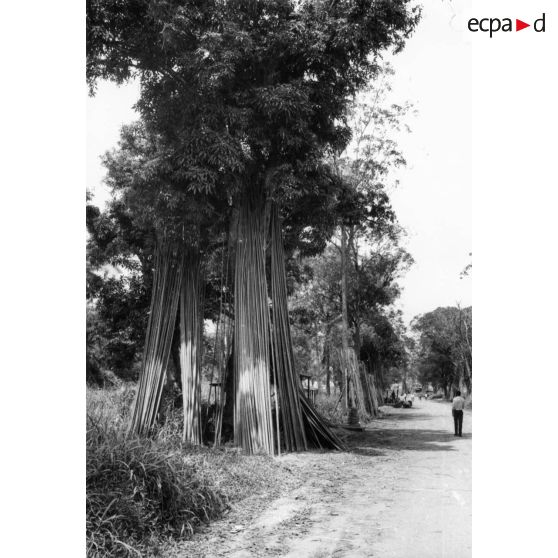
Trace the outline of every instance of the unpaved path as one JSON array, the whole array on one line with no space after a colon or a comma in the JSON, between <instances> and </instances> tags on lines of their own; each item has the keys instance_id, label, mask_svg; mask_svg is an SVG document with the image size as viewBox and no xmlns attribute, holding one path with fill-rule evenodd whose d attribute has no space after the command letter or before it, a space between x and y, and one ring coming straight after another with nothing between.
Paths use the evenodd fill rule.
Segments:
<instances>
[{"instance_id":1,"label":"unpaved path","mask_svg":"<svg viewBox=\"0 0 558 558\"><path fill-rule=\"evenodd\" d=\"M275 500L258 499L244 502L224 519L213 524L183 546L181 556L207 558L223 557L238 558L268 557L303 558L359 558L363 557L398 558L469 558L471 554L471 413L465 412L463 438L454 437L450 406L444 402L416 400L412 409L383 408L385 415L368 426L365 432L349 435L350 452L289 454L280 458L284 465L305 474L306 482Z\"/></svg>"}]
</instances>

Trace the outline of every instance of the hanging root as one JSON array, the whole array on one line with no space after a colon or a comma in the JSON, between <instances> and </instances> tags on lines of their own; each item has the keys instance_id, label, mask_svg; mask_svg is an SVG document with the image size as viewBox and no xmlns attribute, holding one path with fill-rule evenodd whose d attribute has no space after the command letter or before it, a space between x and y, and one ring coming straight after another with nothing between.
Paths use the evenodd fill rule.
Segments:
<instances>
[{"instance_id":1,"label":"hanging root","mask_svg":"<svg viewBox=\"0 0 558 558\"><path fill-rule=\"evenodd\" d=\"M272 310L272 346L273 366L275 381L276 404L280 410L280 417L283 434L284 444L287 451L303 451L307 449L307 442L298 388L298 384L295 374L294 361L288 313L285 264L280 220L277 205L273 204L271 215L271 288Z\"/></svg>"},{"instance_id":2,"label":"hanging root","mask_svg":"<svg viewBox=\"0 0 558 558\"><path fill-rule=\"evenodd\" d=\"M183 431L183 440L192 444L201 444L201 356L202 342L203 296L201 266L201 261L199 251L195 249L187 249L185 255L181 293L180 316L180 357L182 377L182 387L184 422Z\"/></svg>"},{"instance_id":3,"label":"hanging root","mask_svg":"<svg viewBox=\"0 0 558 558\"><path fill-rule=\"evenodd\" d=\"M270 396L269 319L269 315L265 269L265 199L262 193L252 190L244 195L239 217L235 272L235 333L234 337L235 349L235 383L234 442L250 454L260 452L274 455L274 436Z\"/></svg>"},{"instance_id":4,"label":"hanging root","mask_svg":"<svg viewBox=\"0 0 558 558\"><path fill-rule=\"evenodd\" d=\"M323 449L333 449L341 451L345 451L346 447L330 428L330 423L323 417L317 411L300 389L299 392L299 398L302 410L307 438L309 443L313 447Z\"/></svg>"},{"instance_id":5,"label":"hanging root","mask_svg":"<svg viewBox=\"0 0 558 558\"><path fill-rule=\"evenodd\" d=\"M165 240L158 243L155 255L155 263L151 304L149 316L142 364L136 396L134 402L129 430L130 434L144 435L148 434L155 424L160 404L166 369L171 348L182 279L182 252L178 246Z\"/></svg>"},{"instance_id":6,"label":"hanging root","mask_svg":"<svg viewBox=\"0 0 558 558\"><path fill-rule=\"evenodd\" d=\"M271 215L271 282L273 327L272 331L273 343L273 360L276 379L276 391L281 414L285 447L289 451L305 451L309 446L325 449L345 449L343 443L331 430L327 422L317 411L305 396L295 375L294 360L288 313L285 263L280 219L277 205L273 204Z\"/></svg>"}]
</instances>

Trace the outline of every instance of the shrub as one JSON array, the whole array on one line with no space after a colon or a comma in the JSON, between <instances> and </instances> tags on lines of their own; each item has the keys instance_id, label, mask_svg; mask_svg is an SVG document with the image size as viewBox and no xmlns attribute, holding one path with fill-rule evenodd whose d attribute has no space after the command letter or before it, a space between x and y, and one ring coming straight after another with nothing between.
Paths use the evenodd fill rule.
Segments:
<instances>
[{"instance_id":1,"label":"shrub","mask_svg":"<svg viewBox=\"0 0 558 558\"><path fill-rule=\"evenodd\" d=\"M87 532L88 556L125 556L141 553L138 549L163 536L190 536L198 524L217 516L226 508L227 502L226 496L210 484L195 464L189 461L178 451L170 451L169 444L162 444L156 439L125 438L125 421L109 422L107 414L93 415L89 413L87 437ZM115 419L123 415L112 414ZM93 408L100 409L98 404Z\"/></svg>"},{"instance_id":2,"label":"shrub","mask_svg":"<svg viewBox=\"0 0 558 558\"><path fill-rule=\"evenodd\" d=\"M231 502L259 493L272 491L289 480L292 473L267 456L245 456L236 448L211 449L183 444L181 435L182 427L181 411L168 406L165 419L151 438L127 438L126 433L135 386L124 385L117 389L88 389L87 414L87 494L86 507L87 555L93 557L154 555L159 546L170 539L189 538L199 525L221 515Z\"/></svg>"},{"instance_id":3,"label":"shrub","mask_svg":"<svg viewBox=\"0 0 558 558\"><path fill-rule=\"evenodd\" d=\"M322 392L316 395L315 406L319 413L328 420L334 423L343 423L347 417L343 415L342 405L339 400L339 395L333 395L328 396Z\"/></svg>"}]
</instances>

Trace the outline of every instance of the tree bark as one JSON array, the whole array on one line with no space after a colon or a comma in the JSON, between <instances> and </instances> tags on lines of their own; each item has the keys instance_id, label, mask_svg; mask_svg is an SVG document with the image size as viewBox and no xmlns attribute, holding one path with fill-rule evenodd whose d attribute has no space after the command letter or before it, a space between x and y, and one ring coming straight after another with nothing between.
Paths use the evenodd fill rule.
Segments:
<instances>
[{"instance_id":1,"label":"tree bark","mask_svg":"<svg viewBox=\"0 0 558 558\"><path fill-rule=\"evenodd\" d=\"M265 196L258 188L248 188L242 198L239 216L235 268L235 293L234 297L235 317L234 343L235 349L235 379L234 442L250 454L261 452L274 455L274 436L271 412L270 389L270 356L269 313L265 266L266 231Z\"/></svg>"},{"instance_id":2,"label":"tree bark","mask_svg":"<svg viewBox=\"0 0 558 558\"><path fill-rule=\"evenodd\" d=\"M357 320L353 320L354 326L354 333L353 338L354 348L357 360L360 360L361 352L361 342L360 325Z\"/></svg>"},{"instance_id":3,"label":"tree bark","mask_svg":"<svg viewBox=\"0 0 558 558\"><path fill-rule=\"evenodd\" d=\"M178 318L171 347L171 357L173 365L173 373L172 380L178 390L182 393L182 383L180 361L180 321Z\"/></svg>"},{"instance_id":4,"label":"tree bark","mask_svg":"<svg viewBox=\"0 0 558 558\"><path fill-rule=\"evenodd\" d=\"M140 435L145 435L150 432L156 421L159 410L167 366L171 350L173 334L176 322L176 316L180 295L183 268L182 251L173 244L164 240L158 244L155 257L154 275L151 302L142 363L136 396L134 401L129 429L129 433Z\"/></svg>"},{"instance_id":5,"label":"tree bark","mask_svg":"<svg viewBox=\"0 0 558 558\"><path fill-rule=\"evenodd\" d=\"M229 440L233 437L234 427L234 413L235 391L234 366L234 346L227 360L226 367L225 383L223 387L224 391L224 399L222 425L222 436L225 441Z\"/></svg>"},{"instance_id":6,"label":"tree bark","mask_svg":"<svg viewBox=\"0 0 558 558\"><path fill-rule=\"evenodd\" d=\"M272 311L272 352L276 399L276 409L280 409L284 443L287 451L302 451L308 449L300 399L300 381L296 374L289 320L285 264L281 224L278 207L274 204L272 208L271 221L271 289ZM279 452L281 444L279 437L279 415L277 415L277 445ZM319 369L319 360L315 366Z\"/></svg>"},{"instance_id":7,"label":"tree bark","mask_svg":"<svg viewBox=\"0 0 558 558\"><path fill-rule=\"evenodd\" d=\"M467 357L464 360L466 374L465 375L465 381L467 388L469 397L470 396L472 396L472 384L471 371L469 363Z\"/></svg>"},{"instance_id":8,"label":"tree bark","mask_svg":"<svg viewBox=\"0 0 558 558\"><path fill-rule=\"evenodd\" d=\"M326 371L326 392L327 396L331 396L330 380L331 382L330 359L329 345L326 337L324 348L324 352Z\"/></svg>"},{"instance_id":9,"label":"tree bark","mask_svg":"<svg viewBox=\"0 0 558 558\"><path fill-rule=\"evenodd\" d=\"M407 392L407 368L405 365L404 370L402 385L402 390L405 395Z\"/></svg>"},{"instance_id":10,"label":"tree bark","mask_svg":"<svg viewBox=\"0 0 558 558\"><path fill-rule=\"evenodd\" d=\"M345 225L341 225L341 271L342 315L342 329L341 333L342 341L343 358L342 367L342 379L344 391L343 399L342 403L343 407L343 411L347 412L349 405L348 372L349 359L348 318L347 267L347 238Z\"/></svg>"},{"instance_id":11,"label":"tree bark","mask_svg":"<svg viewBox=\"0 0 558 558\"><path fill-rule=\"evenodd\" d=\"M199 252L194 249L189 249L186 254L184 261L184 268L180 306L180 366L182 374L182 388L184 421L183 430L183 441L193 444L201 444L201 363L203 315L202 308L202 287L201 264Z\"/></svg>"}]
</instances>

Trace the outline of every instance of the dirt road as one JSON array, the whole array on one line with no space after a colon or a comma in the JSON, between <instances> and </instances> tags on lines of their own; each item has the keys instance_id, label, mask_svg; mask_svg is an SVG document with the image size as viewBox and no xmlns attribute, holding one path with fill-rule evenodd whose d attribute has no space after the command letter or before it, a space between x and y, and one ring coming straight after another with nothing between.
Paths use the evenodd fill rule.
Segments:
<instances>
[{"instance_id":1,"label":"dirt road","mask_svg":"<svg viewBox=\"0 0 558 558\"><path fill-rule=\"evenodd\" d=\"M449 403L416 400L412 409L383 408L385 415L368 426L364 432L347 437L350 452L289 454L280 458L284 465L305 474L306 482L273 501L257 500L247 501L186 544L183 556L246 558L275 556L289 558L359 558L363 557L398 558L469 558L471 554L471 413L465 412L462 438L455 438Z\"/></svg>"}]
</instances>

